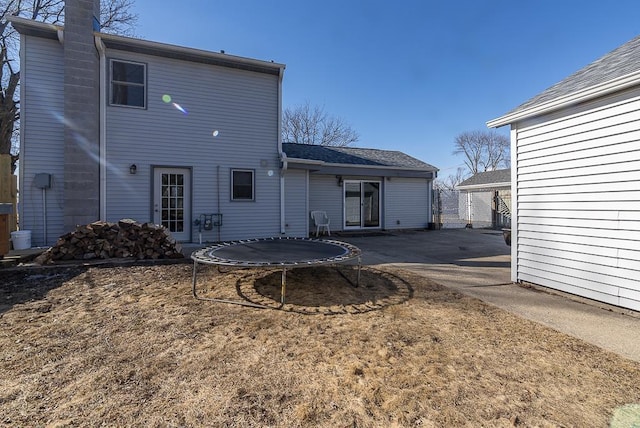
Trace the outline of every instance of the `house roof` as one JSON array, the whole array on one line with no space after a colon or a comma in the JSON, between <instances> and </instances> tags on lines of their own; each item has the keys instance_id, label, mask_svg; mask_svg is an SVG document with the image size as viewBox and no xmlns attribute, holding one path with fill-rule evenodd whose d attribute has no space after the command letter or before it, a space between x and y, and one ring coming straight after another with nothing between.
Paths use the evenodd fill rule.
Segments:
<instances>
[{"instance_id":1,"label":"house roof","mask_svg":"<svg viewBox=\"0 0 640 428\"><path fill-rule=\"evenodd\" d=\"M399 171L422 173L432 176L439 170L435 167L399 151L349 147L340 147L290 143L283 143L282 148L288 163L300 167L325 173L338 172L337 168L356 170L364 174L365 170L372 171L379 175L392 176L410 176L406 174L400 174Z\"/></svg>"},{"instance_id":2,"label":"house roof","mask_svg":"<svg viewBox=\"0 0 640 428\"><path fill-rule=\"evenodd\" d=\"M608 94L632 86L640 84L640 35L547 89L499 118L487 122L488 127L499 127L520 120L559 109L564 107Z\"/></svg>"},{"instance_id":3,"label":"house roof","mask_svg":"<svg viewBox=\"0 0 640 428\"><path fill-rule=\"evenodd\" d=\"M487 171L478 173L460 183L456 188L460 190L471 190L488 189L502 187L509 187L511 182L511 169L500 169L502 170Z\"/></svg>"},{"instance_id":4,"label":"house roof","mask_svg":"<svg viewBox=\"0 0 640 428\"><path fill-rule=\"evenodd\" d=\"M286 65L270 61L266 61L191 48L100 32L94 32L95 36L101 40L107 48L137 53L183 60L251 71L275 75L279 75ZM23 18L12 16L7 18L19 33L32 36L64 41L64 27Z\"/></svg>"},{"instance_id":5,"label":"house roof","mask_svg":"<svg viewBox=\"0 0 640 428\"><path fill-rule=\"evenodd\" d=\"M363 165L415 169L422 169L432 171L437 170L437 168L399 151L395 151L364 148L346 147L324 146L307 144L283 143L283 150L289 158L312 160L335 164Z\"/></svg>"}]
</instances>

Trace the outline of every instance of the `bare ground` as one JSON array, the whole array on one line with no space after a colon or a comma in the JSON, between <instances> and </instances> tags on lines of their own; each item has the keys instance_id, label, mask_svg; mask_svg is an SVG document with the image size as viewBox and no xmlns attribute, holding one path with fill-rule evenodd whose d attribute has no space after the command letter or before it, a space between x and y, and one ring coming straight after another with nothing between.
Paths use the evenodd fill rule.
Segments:
<instances>
[{"instance_id":1,"label":"bare ground","mask_svg":"<svg viewBox=\"0 0 640 428\"><path fill-rule=\"evenodd\" d=\"M288 278L287 304L282 312L195 300L191 295L191 264L63 267L0 272L0 424L11 426L272 426L276 427L481 426L607 426L619 406L640 404L640 365L586 343L508 313L404 271L363 269L361 287L355 288L333 268L311 268L292 271ZM280 288L279 271L238 270L220 273L213 267L201 268L198 287L203 295L246 300L278 307ZM346 268L345 276L353 280L355 272Z\"/></svg>"}]
</instances>

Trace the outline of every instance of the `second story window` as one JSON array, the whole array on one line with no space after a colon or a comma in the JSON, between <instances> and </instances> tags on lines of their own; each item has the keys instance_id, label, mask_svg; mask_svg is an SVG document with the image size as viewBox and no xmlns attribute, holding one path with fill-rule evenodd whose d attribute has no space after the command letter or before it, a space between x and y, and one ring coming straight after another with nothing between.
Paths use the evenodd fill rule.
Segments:
<instances>
[{"instance_id":1,"label":"second story window","mask_svg":"<svg viewBox=\"0 0 640 428\"><path fill-rule=\"evenodd\" d=\"M111 79L111 87L110 104L113 105L146 108L146 66L145 64L116 60L111 60L111 71L110 75Z\"/></svg>"}]
</instances>

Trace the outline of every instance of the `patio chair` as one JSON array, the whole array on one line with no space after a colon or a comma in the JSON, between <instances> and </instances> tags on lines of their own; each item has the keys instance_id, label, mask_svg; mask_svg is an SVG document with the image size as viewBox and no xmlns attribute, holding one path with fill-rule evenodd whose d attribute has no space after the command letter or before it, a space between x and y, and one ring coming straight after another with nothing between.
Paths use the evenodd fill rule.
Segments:
<instances>
[{"instance_id":1,"label":"patio chair","mask_svg":"<svg viewBox=\"0 0 640 428\"><path fill-rule=\"evenodd\" d=\"M330 235L330 227L329 229L330 220L325 211L311 211L311 217L313 221L316 228L316 237L318 237L322 228L326 229L327 235L331 236Z\"/></svg>"}]
</instances>

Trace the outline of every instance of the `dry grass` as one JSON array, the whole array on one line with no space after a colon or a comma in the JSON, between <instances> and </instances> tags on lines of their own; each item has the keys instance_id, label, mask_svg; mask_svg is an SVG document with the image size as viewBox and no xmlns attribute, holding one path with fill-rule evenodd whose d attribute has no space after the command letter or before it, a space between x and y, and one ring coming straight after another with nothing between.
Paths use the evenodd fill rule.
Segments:
<instances>
[{"instance_id":1,"label":"dry grass","mask_svg":"<svg viewBox=\"0 0 640 428\"><path fill-rule=\"evenodd\" d=\"M459 294L407 272L364 269L361 288L354 288L331 268L315 268L293 271L288 278L287 306L284 311L257 309L195 300L190 296L191 265L171 265L43 269L34 271L0 272L0 368L0 424L16 426L268 426L280 427L477 426L606 426L617 406L640 402L640 365L613 354ZM202 268L199 277L203 294L246 299L278 306L280 273L246 270L221 274L212 268Z\"/></svg>"}]
</instances>

